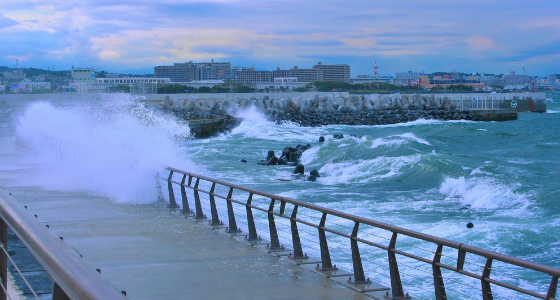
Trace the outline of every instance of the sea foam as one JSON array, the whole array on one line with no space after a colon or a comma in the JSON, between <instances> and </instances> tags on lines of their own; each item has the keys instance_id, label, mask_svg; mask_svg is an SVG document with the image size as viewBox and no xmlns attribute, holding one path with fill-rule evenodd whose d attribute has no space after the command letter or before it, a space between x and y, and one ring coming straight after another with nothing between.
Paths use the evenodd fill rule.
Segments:
<instances>
[{"instance_id":1,"label":"sea foam","mask_svg":"<svg viewBox=\"0 0 560 300\"><path fill-rule=\"evenodd\" d=\"M47 102L32 103L19 120L16 131L18 139L29 148L28 159L39 166L40 172L28 179L46 188L70 190L86 190L112 198L119 202L134 203L148 203L156 200L156 174L163 171L166 166L182 167L193 166L179 151L178 143L189 136L189 128L173 119L158 115L127 99L116 98L109 101L86 103L68 108L55 107Z\"/></svg>"}]
</instances>

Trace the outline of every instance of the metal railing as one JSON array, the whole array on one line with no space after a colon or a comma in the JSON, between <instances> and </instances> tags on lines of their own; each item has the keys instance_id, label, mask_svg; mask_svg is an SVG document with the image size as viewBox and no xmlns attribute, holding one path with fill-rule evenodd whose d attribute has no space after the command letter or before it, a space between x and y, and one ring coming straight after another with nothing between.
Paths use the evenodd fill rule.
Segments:
<instances>
[{"instance_id":1,"label":"metal railing","mask_svg":"<svg viewBox=\"0 0 560 300\"><path fill-rule=\"evenodd\" d=\"M436 299L448 299L448 290L443 282L449 280L466 284L465 277L478 282L480 294L474 297L457 291L451 291L457 295L486 299L500 298L491 290L495 287L542 299L555 300L560 269L532 262L410 230L284 197L260 191L173 168L167 168L170 172L167 178L169 197L169 208L182 208L183 214L192 214L195 219L207 219L202 206L210 209L209 225L223 226L219 211L227 218L228 223L226 231L233 234L239 234L243 229L238 226L239 218L243 219L248 231L245 238L249 241L257 241L262 240L257 232L258 225L269 233L268 251L273 252L290 251L290 259L301 261L310 259L303 249L302 238L306 240L305 247L319 250L321 260L316 270L327 275L338 269L331 259L331 250L329 241L348 249L348 244L338 243L337 239L348 240L350 247L352 274L347 283L356 287L363 292L382 291L386 294L385 299L410 299L402 280L399 267L422 268L418 266L404 265L396 260L408 259L415 263L429 266L431 291ZM372 282L365 274L359 248L381 249L387 257L385 267L389 271L390 287L371 289L366 288ZM545 284L544 291L536 292L515 284L508 279L517 275L506 274L504 280L498 279L498 266L505 269L520 268L524 272L533 271L542 276L548 276L551 282ZM477 263L471 263L466 260L467 254L479 259L481 272L471 271L472 266L477 267ZM299 226L317 229L318 233L311 233L312 238L302 236ZM431 246L419 247L401 242L406 237ZM177 203L173 184L180 186L181 207ZM389 233L386 237L369 233L372 229ZM426 250L433 256L423 257L417 253L416 249ZM289 232L279 236L279 227L289 227ZM291 249L287 249L280 241L281 238L291 243ZM208 195L207 201L201 201L201 193ZM371 267L366 265L366 270L381 274ZM225 200L225 204L219 207L217 199ZM192 199L189 204L187 189L191 192ZM449 274L444 278L442 270L450 270ZM386 244L377 241L381 239L387 239ZM180 179L174 178L174 173L180 175ZM365 235L370 235L374 238L361 238ZM425 291L425 282L419 289ZM351 223L349 227L342 226L345 223ZM194 203L194 211L190 209ZM425 249L433 246L433 250ZM416 279L406 283L414 283ZM330 221L327 227L327 217Z\"/></svg>"},{"instance_id":2,"label":"metal railing","mask_svg":"<svg viewBox=\"0 0 560 300\"><path fill-rule=\"evenodd\" d=\"M53 282L53 300L80 299L126 299L121 292L117 291L112 285L97 272L85 264L78 255L69 248L44 225L35 218L23 207L2 190L0 188L0 247L4 250L0 252L0 271L2 290L0 290L0 300L7 300L7 259L11 259L8 250L8 235L7 231L9 226L48 273Z\"/></svg>"}]
</instances>

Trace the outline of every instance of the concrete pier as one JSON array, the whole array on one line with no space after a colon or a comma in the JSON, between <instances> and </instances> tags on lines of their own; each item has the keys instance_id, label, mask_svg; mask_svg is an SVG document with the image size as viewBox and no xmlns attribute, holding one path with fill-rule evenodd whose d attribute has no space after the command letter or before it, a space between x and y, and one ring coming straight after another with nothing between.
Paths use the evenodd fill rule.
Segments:
<instances>
[{"instance_id":1,"label":"concrete pier","mask_svg":"<svg viewBox=\"0 0 560 300\"><path fill-rule=\"evenodd\" d=\"M199 223L192 218L186 219L177 211L171 211L164 205L136 205L118 204L109 199L82 192L54 191L22 184L22 179L33 171L32 165L17 169L0 169L0 187L8 192L42 222L48 225L56 235L64 238L64 242L82 255L84 260L94 269L101 269L101 273L119 290L126 291L128 299L368 299L368 295L357 292L290 262L284 257L277 257L264 251L265 247L251 246L222 233L223 229L213 230L205 225L206 221ZM18 159L17 155L1 155L0 166L4 166Z\"/></svg>"}]
</instances>

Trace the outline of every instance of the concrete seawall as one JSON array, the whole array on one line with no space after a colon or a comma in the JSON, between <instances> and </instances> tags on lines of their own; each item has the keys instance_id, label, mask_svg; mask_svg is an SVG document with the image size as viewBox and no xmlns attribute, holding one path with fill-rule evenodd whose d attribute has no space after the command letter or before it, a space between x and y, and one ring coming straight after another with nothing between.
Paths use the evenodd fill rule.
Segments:
<instances>
[{"instance_id":1,"label":"concrete seawall","mask_svg":"<svg viewBox=\"0 0 560 300\"><path fill-rule=\"evenodd\" d=\"M428 96L433 95L435 99L442 101L445 97L459 109L506 109L515 108L517 112L546 112L546 94L541 92L536 93L462 93L442 94L422 93L417 95ZM193 94L189 93L181 94L160 94L142 95L142 101L150 103L160 103L167 97L176 101L193 99L199 102L211 101L222 102L228 99L232 100L237 99L241 100L258 99L265 99L265 97L272 99L279 99L296 98L300 97L304 99L313 98L316 96L331 96L348 98L351 95L347 92L290 92L286 93L215 93ZM389 94L377 95L381 97L385 95L391 97L406 95L410 98L414 94L397 94Z\"/></svg>"}]
</instances>

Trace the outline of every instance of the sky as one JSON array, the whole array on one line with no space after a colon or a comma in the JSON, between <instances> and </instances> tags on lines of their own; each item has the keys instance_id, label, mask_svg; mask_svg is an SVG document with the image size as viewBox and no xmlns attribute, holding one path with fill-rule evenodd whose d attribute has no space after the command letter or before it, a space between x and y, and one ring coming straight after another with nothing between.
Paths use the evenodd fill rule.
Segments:
<instances>
[{"instance_id":1,"label":"sky","mask_svg":"<svg viewBox=\"0 0 560 300\"><path fill-rule=\"evenodd\" d=\"M560 0L519 1L515 0L423 1L325 0L137 0L133 1L113 0L80 1L72 0L0 0L0 65L13 67L18 59L20 67L62 70L90 67L116 73L151 74L157 66L189 61L200 62L210 61L231 62L232 66L249 66L260 70L289 69L293 67L310 68L317 63L350 65L352 77L373 73L374 61L378 65L380 75L393 75L397 72L450 72L507 74L511 71L541 77L551 74L560 74Z\"/></svg>"}]
</instances>

